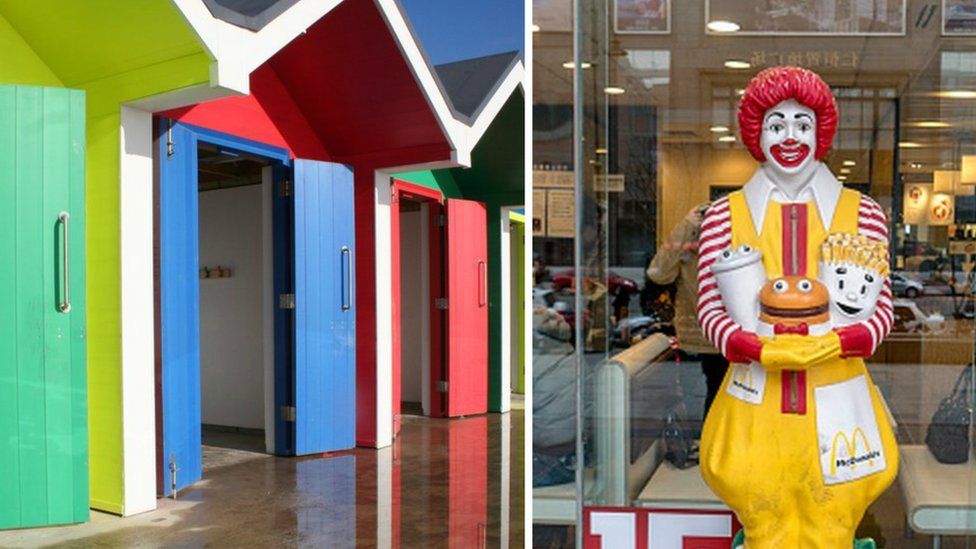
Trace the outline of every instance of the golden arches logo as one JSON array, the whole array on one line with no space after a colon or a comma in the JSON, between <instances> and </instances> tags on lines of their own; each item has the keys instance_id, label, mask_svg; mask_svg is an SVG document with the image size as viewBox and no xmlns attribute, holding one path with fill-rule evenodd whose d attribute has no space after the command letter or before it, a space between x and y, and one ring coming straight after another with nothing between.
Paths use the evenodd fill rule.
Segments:
<instances>
[{"instance_id":1,"label":"golden arches logo","mask_svg":"<svg viewBox=\"0 0 976 549\"><path fill-rule=\"evenodd\" d=\"M856 428L850 438L842 431L836 434L833 439L830 457L830 474L835 476L838 463L842 465L847 465L853 469L860 461L868 461L870 467L874 465L874 460L880 453L872 450L870 443L861 428ZM836 456L839 441L843 441L845 447L848 453L848 458L845 460L837 460ZM859 439L863 443L866 454L857 458L856 453Z\"/></svg>"},{"instance_id":2,"label":"golden arches logo","mask_svg":"<svg viewBox=\"0 0 976 549\"><path fill-rule=\"evenodd\" d=\"M752 369L744 365L736 364L735 363L732 375L733 382L749 387L753 387L753 374Z\"/></svg>"}]
</instances>

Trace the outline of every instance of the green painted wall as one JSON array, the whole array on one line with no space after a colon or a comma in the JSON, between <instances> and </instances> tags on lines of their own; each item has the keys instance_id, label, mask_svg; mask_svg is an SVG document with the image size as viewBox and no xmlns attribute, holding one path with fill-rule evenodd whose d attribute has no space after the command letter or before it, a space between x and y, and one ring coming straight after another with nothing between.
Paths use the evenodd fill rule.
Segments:
<instances>
[{"instance_id":1,"label":"green painted wall","mask_svg":"<svg viewBox=\"0 0 976 549\"><path fill-rule=\"evenodd\" d=\"M90 441L91 504L93 508L123 514L122 397L120 265L120 105L134 100L208 82L210 60L178 11L168 0L138 0L130 2L107 0L38 0L34 1L0 0L0 44L13 44L22 61L13 66L0 62L0 83L13 82L58 85L86 90L87 104L87 211L89 231L87 237L88 279L88 386ZM31 51L47 70L31 60ZM18 39L30 48L17 47Z\"/></svg>"},{"instance_id":2,"label":"green painted wall","mask_svg":"<svg viewBox=\"0 0 976 549\"><path fill-rule=\"evenodd\" d=\"M504 298L501 289L501 207L523 205L525 201L524 180L524 97L517 91L507 102L472 153L472 168L455 168L447 170L422 171L398 175L401 179L440 190L449 198L462 198L484 202L487 206L489 274L489 411L499 411L501 407L502 327L501 303Z\"/></svg>"},{"instance_id":3,"label":"green painted wall","mask_svg":"<svg viewBox=\"0 0 976 549\"><path fill-rule=\"evenodd\" d=\"M462 196L455 181L451 170L425 170L420 171L397 174L396 178L432 189L438 190L443 194L445 198L461 198Z\"/></svg>"}]
</instances>

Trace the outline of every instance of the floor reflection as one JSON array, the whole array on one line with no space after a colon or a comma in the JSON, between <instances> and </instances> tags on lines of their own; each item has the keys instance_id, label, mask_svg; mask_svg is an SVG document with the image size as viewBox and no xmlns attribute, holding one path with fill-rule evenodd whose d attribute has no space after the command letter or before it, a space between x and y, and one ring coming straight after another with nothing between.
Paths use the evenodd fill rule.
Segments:
<instances>
[{"instance_id":1,"label":"floor reflection","mask_svg":"<svg viewBox=\"0 0 976 549\"><path fill-rule=\"evenodd\" d=\"M234 547L421 548L478 549L484 547L522 547L524 537L524 411L448 420L406 416L396 445L379 450L362 449L305 458L277 458L240 449L248 446L227 443L225 435L220 446L205 446L205 478L179 494L179 500L160 500L158 510L126 519L95 512L89 524L0 533L0 547L183 547L230 546Z\"/></svg>"}]
</instances>

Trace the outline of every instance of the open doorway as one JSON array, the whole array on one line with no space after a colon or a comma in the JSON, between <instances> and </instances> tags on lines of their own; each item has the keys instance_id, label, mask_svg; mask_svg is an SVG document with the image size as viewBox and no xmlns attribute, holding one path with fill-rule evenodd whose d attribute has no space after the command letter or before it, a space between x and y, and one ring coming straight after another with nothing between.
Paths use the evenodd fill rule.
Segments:
<instances>
[{"instance_id":1,"label":"open doorway","mask_svg":"<svg viewBox=\"0 0 976 549\"><path fill-rule=\"evenodd\" d=\"M430 366L431 362L430 335L431 328L429 306L430 300L429 235L428 217L429 205L420 201L405 199L399 202L399 220L401 255L400 268L401 294L401 318L410 320L400 323L401 359L401 410L404 415L430 415Z\"/></svg>"},{"instance_id":2,"label":"open doorway","mask_svg":"<svg viewBox=\"0 0 976 549\"><path fill-rule=\"evenodd\" d=\"M274 244L286 229L276 189L291 172L288 151L159 118L157 152L156 244L157 348L156 357L157 493L170 496L204 477L206 470L277 452L281 418L275 414L288 357L278 357L279 351L289 348L290 332L282 331L275 300L288 247Z\"/></svg>"},{"instance_id":3,"label":"open doorway","mask_svg":"<svg viewBox=\"0 0 976 549\"><path fill-rule=\"evenodd\" d=\"M270 308L273 283L270 208L265 197L270 192L273 164L270 158L198 142L198 233L200 284L199 288L201 428L204 474L209 467L244 458L239 451L263 452L274 447L266 442L266 416L269 406L267 373L273 371L273 312Z\"/></svg>"},{"instance_id":4,"label":"open doorway","mask_svg":"<svg viewBox=\"0 0 976 549\"><path fill-rule=\"evenodd\" d=\"M353 171L346 165L308 159L292 159L285 149L162 118L157 129L158 206L157 317L157 464L159 493L169 495L202 479L204 471L204 438L217 444L240 446L278 455L305 455L349 449L355 445L355 305Z\"/></svg>"},{"instance_id":5,"label":"open doorway","mask_svg":"<svg viewBox=\"0 0 976 549\"><path fill-rule=\"evenodd\" d=\"M446 413L443 390L445 329L443 315L443 251L442 200L440 192L403 182L397 182L395 186L396 200L393 211L394 297L395 332L394 369L394 430L399 432L401 415L417 415L441 417Z\"/></svg>"}]
</instances>

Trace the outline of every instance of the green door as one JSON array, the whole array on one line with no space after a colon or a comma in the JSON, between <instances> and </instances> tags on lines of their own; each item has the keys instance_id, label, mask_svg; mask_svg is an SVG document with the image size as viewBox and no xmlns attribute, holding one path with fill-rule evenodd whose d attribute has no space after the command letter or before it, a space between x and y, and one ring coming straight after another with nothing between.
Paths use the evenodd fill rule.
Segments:
<instances>
[{"instance_id":1,"label":"green door","mask_svg":"<svg viewBox=\"0 0 976 549\"><path fill-rule=\"evenodd\" d=\"M66 89L0 86L0 477L0 529L83 522L88 520L88 467L85 294L85 93Z\"/></svg>"}]
</instances>

